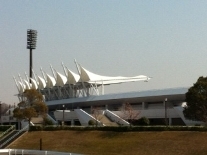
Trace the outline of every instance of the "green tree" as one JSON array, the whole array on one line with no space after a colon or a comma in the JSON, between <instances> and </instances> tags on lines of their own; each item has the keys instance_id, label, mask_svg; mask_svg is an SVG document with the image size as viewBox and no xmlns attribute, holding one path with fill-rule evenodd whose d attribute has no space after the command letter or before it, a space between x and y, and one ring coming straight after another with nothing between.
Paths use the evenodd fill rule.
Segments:
<instances>
[{"instance_id":1,"label":"green tree","mask_svg":"<svg viewBox=\"0 0 207 155\"><path fill-rule=\"evenodd\" d=\"M23 94L23 101L22 101L17 105L19 106L15 108L13 112L13 117L15 117L20 120L25 119L28 121L30 128L30 124L32 117L36 117L40 115L44 118L42 119L46 118L46 116L48 109L46 105L43 100L43 96L37 90L33 89L27 89L29 90L25 90L25 92Z\"/></svg>"},{"instance_id":2,"label":"green tree","mask_svg":"<svg viewBox=\"0 0 207 155\"><path fill-rule=\"evenodd\" d=\"M196 83L190 88L186 94L186 102L187 106L185 107L183 113L186 118L192 120L196 120L200 121L207 122L207 77L199 77Z\"/></svg>"}]
</instances>

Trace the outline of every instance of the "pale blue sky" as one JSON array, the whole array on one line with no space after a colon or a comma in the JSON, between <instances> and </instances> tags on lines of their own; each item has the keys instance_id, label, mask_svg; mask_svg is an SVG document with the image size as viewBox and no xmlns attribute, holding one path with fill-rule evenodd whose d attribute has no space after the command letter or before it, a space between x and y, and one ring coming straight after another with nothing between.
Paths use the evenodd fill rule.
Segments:
<instances>
[{"instance_id":1,"label":"pale blue sky","mask_svg":"<svg viewBox=\"0 0 207 155\"><path fill-rule=\"evenodd\" d=\"M18 103L18 99L13 95L18 93L13 79L13 74L17 79L19 72L24 78L24 72L29 72L29 50L26 49L26 35L27 29L34 29L38 31L37 49L33 51L33 64L35 72L40 76L40 66L51 75L50 64L59 72L64 73L60 62L63 62L68 68L77 73L74 62L74 58L83 66L90 71L101 75L112 76L133 76L143 74L154 78L147 83L139 82L105 87L106 93L134 91L156 89L191 86L196 81L199 76L206 76L207 72L207 0L181 0L152 0L105 0L101 1L97 0L37 0L33 1L29 0L0 0L0 101L10 104Z\"/></svg>"}]
</instances>

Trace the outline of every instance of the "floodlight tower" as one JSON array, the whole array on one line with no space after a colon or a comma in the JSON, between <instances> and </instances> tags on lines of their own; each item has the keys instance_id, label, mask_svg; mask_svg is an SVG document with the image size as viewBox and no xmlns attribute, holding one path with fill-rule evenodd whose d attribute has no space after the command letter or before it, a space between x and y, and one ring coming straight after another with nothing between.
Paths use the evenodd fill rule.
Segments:
<instances>
[{"instance_id":1,"label":"floodlight tower","mask_svg":"<svg viewBox=\"0 0 207 155\"><path fill-rule=\"evenodd\" d=\"M27 32L27 49L30 49L30 63L29 68L30 78L33 78L32 77L32 49L36 49L36 45L37 35L37 31L36 30L28 29ZM31 79L30 79L30 83L31 83Z\"/></svg>"}]
</instances>

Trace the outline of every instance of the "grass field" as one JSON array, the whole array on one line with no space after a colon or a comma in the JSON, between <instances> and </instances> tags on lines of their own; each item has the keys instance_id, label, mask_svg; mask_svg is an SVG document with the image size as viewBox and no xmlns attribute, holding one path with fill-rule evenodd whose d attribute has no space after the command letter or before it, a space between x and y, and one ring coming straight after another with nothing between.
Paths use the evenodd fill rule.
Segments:
<instances>
[{"instance_id":1,"label":"grass field","mask_svg":"<svg viewBox=\"0 0 207 155\"><path fill-rule=\"evenodd\" d=\"M207 155L207 132L191 132L187 131L181 132L174 131L154 132L114 132L92 131L46 131L37 131L35 132L29 132L25 134L17 140L11 144L8 148L29 149L39 149L40 138L42 138L42 144L43 150L49 150L65 152L70 152L86 154L91 155Z\"/></svg>"}]
</instances>

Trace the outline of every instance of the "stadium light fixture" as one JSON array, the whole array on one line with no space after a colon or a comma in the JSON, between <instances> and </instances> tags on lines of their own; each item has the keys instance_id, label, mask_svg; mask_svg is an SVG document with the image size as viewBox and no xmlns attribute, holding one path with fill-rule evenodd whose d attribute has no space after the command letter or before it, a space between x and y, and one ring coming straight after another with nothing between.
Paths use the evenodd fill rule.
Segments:
<instances>
[{"instance_id":1,"label":"stadium light fixture","mask_svg":"<svg viewBox=\"0 0 207 155\"><path fill-rule=\"evenodd\" d=\"M33 78L32 77L32 50L35 49L36 49L37 34L37 31L36 30L28 29L27 32L27 49L31 50L30 51L30 63L29 68L30 78ZM31 83L31 79L30 79L30 83Z\"/></svg>"}]
</instances>

